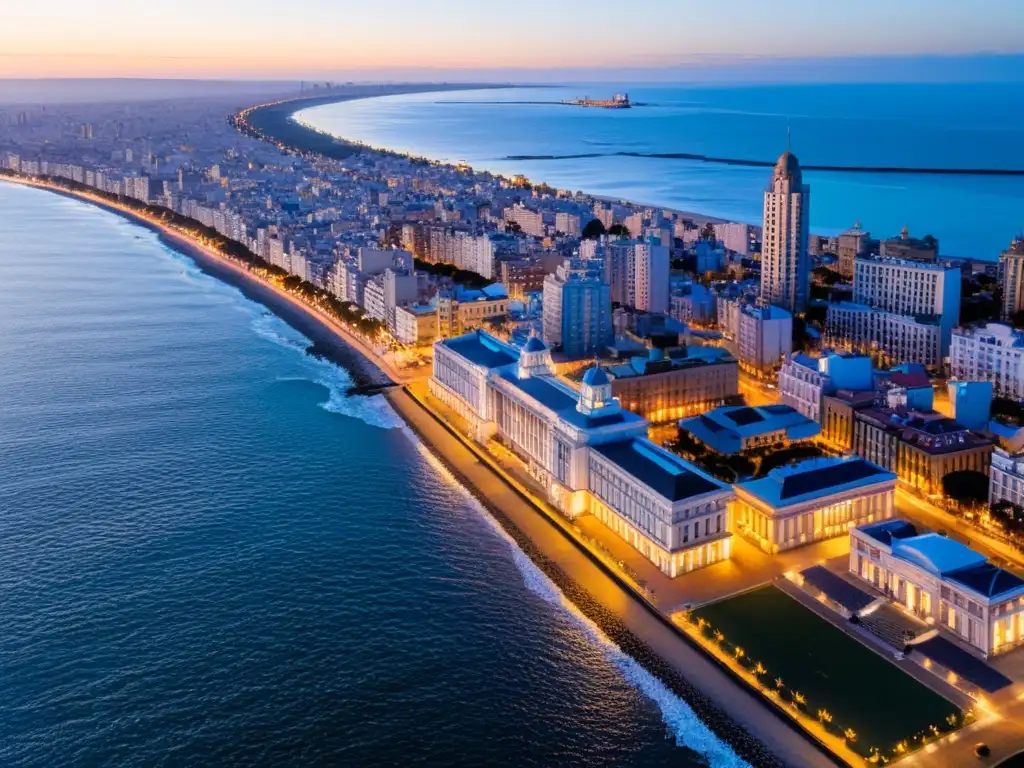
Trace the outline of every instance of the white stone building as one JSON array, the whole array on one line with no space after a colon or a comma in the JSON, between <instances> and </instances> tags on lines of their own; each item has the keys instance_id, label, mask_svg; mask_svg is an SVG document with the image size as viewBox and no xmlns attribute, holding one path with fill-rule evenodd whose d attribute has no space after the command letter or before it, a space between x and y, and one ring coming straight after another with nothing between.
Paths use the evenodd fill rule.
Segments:
<instances>
[{"instance_id":1,"label":"white stone building","mask_svg":"<svg viewBox=\"0 0 1024 768\"><path fill-rule=\"evenodd\" d=\"M730 488L646 439L647 421L621 408L611 392L611 382L603 371L596 367L586 372L579 393L553 376L549 350L539 338L531 338L521 352L481 331L435 343L434 374L430 381L430 393L468 422L472 435L482 443L495 437L527 463L531 475L545 487L550 502L570 518L589 512L672 577L730 557L728 503L732 496Z\"/></svg>"},{"instance_id":2,"label":"white stone building","mask_svg":"<svg viewBox=\"0 0 1024 768\"><path fill-rule=\"evenodd\" d=\"M1016 400L1024 399L1024 334L1004 324L990 323L983 328L970 329L958 328L953 331L950 349L949 370L951 378L966 381L991 381L995 395Z\"/></svg>"}]
</instances>

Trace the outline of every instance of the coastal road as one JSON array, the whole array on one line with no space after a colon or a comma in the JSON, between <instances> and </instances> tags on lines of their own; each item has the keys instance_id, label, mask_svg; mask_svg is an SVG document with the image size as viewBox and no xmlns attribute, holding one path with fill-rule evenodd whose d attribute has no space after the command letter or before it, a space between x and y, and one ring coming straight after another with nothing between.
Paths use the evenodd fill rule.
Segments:
<instances>
[{"instance_id":1,"label":"coastal road","mask_svg":"<svg viewBox=\"0 0 1024 768\"><path fill-rule=\"evenodd\" d=\"M399 414L419 432L430 445L430 450L460 468L477 493L499 507L530 540L544 557L549 558L570 578L585 589L593 599L616 616L642 641L786 764L814 768L835 765L832 761L807 739L771 712L758 696L738 684L714 663L687 643L678 633L655 616L630 593L573 544L542 515L514 491L459 440L433 418L401 388L388 392L388 398Z\"/></svg>"}]
</instances>

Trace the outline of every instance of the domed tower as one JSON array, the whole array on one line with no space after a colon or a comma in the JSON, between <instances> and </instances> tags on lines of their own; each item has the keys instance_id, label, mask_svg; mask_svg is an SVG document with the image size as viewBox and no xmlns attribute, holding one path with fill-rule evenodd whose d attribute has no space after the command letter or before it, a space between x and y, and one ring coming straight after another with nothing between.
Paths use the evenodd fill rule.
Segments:
<instances>
[{"instance_id":1,"label":"domed tower","mask_svg":"<svg viewBox=\"0 0 1024 768\"><path fill-rule=\"evenodd\" d=\"M779 158L774 168L771 182L764 196L764 215L762 239L761 278L761 299L766 304L779 306L793 313L801 313L806 310L810 291L809 218L810 187L802 182L802 172L798 159L787 149Z\"/></svg>"},{"instance_id":2,"label":"domed tower","mask_svg":"<svg viewBox=\"0 0 1024 768\"><path fill-rule=\"evenodd\" d=\"M551 353L546 344L537 335L531 335L520 352L517 375L521 380L535 376L552 375Z\"/></svg>"},{"instance_id":3,"label":"domed tower","mask_svg":"<svg viewBox=\"0 0 1024 768\"><path fill-rule=\"evenodd\" d=\"M619 405L612 395L612 385L608 376L595 361L594 366L587 370L582 380L581 393L577 408L579 412L589 416L599 416L606 415L619 411Z\"/></svg>"}]
</instances>

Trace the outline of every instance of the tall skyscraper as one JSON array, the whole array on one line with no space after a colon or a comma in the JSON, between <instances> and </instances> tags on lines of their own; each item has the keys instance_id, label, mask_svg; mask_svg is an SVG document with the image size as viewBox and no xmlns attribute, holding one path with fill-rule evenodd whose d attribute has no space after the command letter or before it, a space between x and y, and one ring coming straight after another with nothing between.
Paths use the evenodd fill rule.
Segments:
<instances>
[{"instance_id":1,"label":"tall skyscraper","mask_svg":"<svg viewBox=\"0 0 1024 768\"><path fill-rule=\"evenodd\" d=\"M1010 322L1015 314L1024 308L1024 236L1020 236L1012 242L1008 250L1000 254L999 267L1002 286L1002 301L1001 316L1004 321Z\"/></svg>"},{"instance_id":2,"label":"tall skyscraper","mask_svg":"<svg viewBox=\"0 0 1024 768\"><path fill-rule=\"evenodd\" d=\"M777 161L769 188L765 191L761 270L761 299L765 304L779 306L793 313L803 313L807 307L810 285L810 258L808 250L810 188L803 183L801 171L797 157L787 150Z\"/></svg>"}]
</instances>

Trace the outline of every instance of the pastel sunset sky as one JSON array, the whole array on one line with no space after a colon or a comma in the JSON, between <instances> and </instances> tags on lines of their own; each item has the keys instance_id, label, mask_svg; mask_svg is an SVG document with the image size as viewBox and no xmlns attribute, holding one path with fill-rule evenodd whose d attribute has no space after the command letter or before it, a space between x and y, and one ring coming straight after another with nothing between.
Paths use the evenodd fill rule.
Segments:
<instances>
[{"instance_id":1,"label":"pastel sunset sky","mask_svg":"<svg viewBox=\"0 0 1024 768\"><path fill-rule=\"evenodd\" d=\"M511 77L524 70L580 70L623 67L648 68L775 58L949 55L1024 52L1024 0L592 0L518 0L507 4L460 0L177 0L169 3L138 0L14 0L6 5L0 31L0 77L209 77L358 79L363 76L430 77L432 72L456 73L484 69Z\"/></svg>"}]
</instances>

